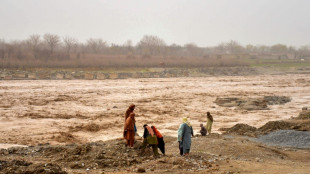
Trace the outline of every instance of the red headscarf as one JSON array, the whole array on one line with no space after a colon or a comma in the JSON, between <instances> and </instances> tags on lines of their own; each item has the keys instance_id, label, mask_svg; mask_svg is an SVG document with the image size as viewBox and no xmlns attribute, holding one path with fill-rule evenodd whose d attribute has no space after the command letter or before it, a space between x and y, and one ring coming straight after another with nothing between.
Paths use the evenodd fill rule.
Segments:
<instances>
[{"instance_id":1,"label":"red headscarf","mask_svg":"<svg viewBox=\"0 0 310 174\"><path fill-rule=\"evenodd\" d=\"M151 126L151 127L154 131L156 135L158 138L162 138L163 137L161 133L154 127L156 126Z\"/></svg>"}]
</instances>

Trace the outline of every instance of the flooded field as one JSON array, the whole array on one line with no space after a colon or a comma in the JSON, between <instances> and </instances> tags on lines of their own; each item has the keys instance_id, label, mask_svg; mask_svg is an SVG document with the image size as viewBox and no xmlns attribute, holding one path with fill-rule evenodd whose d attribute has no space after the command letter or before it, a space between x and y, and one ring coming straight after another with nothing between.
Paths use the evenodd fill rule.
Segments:
<instances>
[{"instance_id":1,"label":"flooded field","mask_svg":"<svg viewBox=\"0 0 310 174\"><path fill-rule=\"evenodd\" d=\"M210 111L215 120L213 130L220 133L218 129L224 127L230 127L238 123L244 123L258 127L269 121L284 119L297 116L303 106L309 106L310 100L310 76L301 74L297 75L289 75L236 76L184 78L128 79L118 80L58 80L0 81L0 144L7 148L8 144L29 145L44 143L57 144L79 142L87 142L117 138L122 136L124 120L124 114L128 106L132 103L136 104L136 116L138 132L141 136L143 131L142 126L146 124L156 125L163 134L175 136L182 117L189 116L196 135L199 131L199 123L206 123L206 112ZM214 103L217 97L245 97L250 98L268 96L272 95L291 97L292 101L282 105L269 105L267 110L245 110L235 107L221 107Z\"/></svg>"}]
</instances>

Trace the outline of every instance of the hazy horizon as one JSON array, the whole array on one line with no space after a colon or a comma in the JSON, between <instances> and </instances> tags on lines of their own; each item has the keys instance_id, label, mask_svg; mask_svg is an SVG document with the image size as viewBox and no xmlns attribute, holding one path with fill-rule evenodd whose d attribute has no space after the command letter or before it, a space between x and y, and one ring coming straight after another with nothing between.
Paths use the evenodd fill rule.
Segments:
<instances>
[{"instance_id":1,"label":"hazy horizon","mask_svg":"<svg viewBox=\"0 0 310 174\"><path fill-rule=\"evenodd\" d=\"M240 0L229 1L203 0L188 1L184 0L174 0L166 1L162 0L152 1L125 1L117 0L113 1L97 0L86 1L78 0L68 0L64 1L56 0L52 1L42 0L29 0L25 1L9 0L2 0L0 3L0 38L7 41L27 39L30 34L38 34L42 35L46 33L56 34L63 37L67 36L77 38L80 42L84 42L90 38L101 38L109 43L122 44L128 40L132 40L135 45L144 35L154 35L160 37L169 45L173 43L183 45L187 43L195 43L201 47L218 45L219 43L234 40L243 45L251 44L256 45L272 45L280 43L299 47L305 45L310 45L310 20L308 19L310 15L310 1L304 0L300 0L296 1L292 0L258 0L254 1Z\"/></svg>"}]
</instances>

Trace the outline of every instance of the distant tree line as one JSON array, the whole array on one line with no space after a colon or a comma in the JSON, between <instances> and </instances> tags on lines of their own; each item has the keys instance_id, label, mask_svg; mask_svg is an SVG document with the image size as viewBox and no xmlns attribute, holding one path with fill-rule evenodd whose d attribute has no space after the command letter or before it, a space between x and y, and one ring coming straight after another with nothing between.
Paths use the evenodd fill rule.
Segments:
<instances>
[{"instance_id":1,"label":"distant tree line","mask_svg":"<svg viewBox=\"0 0 310 174\"><path fill-rule=\"evenodd\" d=\"M90 38L84 43L80 42L76 39L71 37L61 37L57 35L48 33L41 36L36 34L30 35L28 39L24 40L7 42L4 39L0 40L0 67L31 67L50 66L54 67L61 66L67 67L92 66L136 66L145 66L164 65L170 62L171 66L177 66L179 63L171 63L175 61L183 62L183 64L192 63L195 58L198 66L201 58L221 58L221 55L250 55L254 56L267 55L291 55L295 58L302 58L306 55L310 55L310 47L304 46L297 48L282 44L278 44L270 46L262 45L249 45L243 46L236 41L231 41L211 47L200 47L193 43L189 43L182 46L177 44L167 45L164 40L156 36L145 35L135 46L130 39L121 45L109 43L100 38Z\"/></svg>"}]
</instances>

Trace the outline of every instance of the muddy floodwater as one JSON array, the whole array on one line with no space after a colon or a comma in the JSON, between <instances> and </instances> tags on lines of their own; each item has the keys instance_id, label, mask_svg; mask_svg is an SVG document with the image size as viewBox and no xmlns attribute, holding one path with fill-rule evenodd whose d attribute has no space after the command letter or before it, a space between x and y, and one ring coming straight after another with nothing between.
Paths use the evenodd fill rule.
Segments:
<instances>
[{"instance_id":1,"label":"muddy floodwater","mask_svg":"<svg viewBox=\"0 0 310 174\"><path fill-rule=\"evenodd\" d=\"M122 136L124 120L124 114L128 106L132 103L136 104L136 122L139 135L143 132L142 125L147 124L156 125L161 132L165 135L175 136L182 117L190 117L196 135L199 131L199 123L206 123L206 112L210 111L214 118L213 130L220 133L218 129L224 127L230 127L238 123L244 123L258 127L269 121L289 118L297 116L303 106L310 106L310 76L301 74L284 75L240 76L169 78L106 80L40 80L0 81L0 144L4 144L3 148L13 144L24 145L32 145L42 143L58 144L65 143L86 142L118 138ZM269 105L267 110L257 110L249 111L234 107L221 107L214 103L217 97L260 97L269 95L286 96L291 97L292 101L281 105Z\"/></svg>"}]
</instances>

